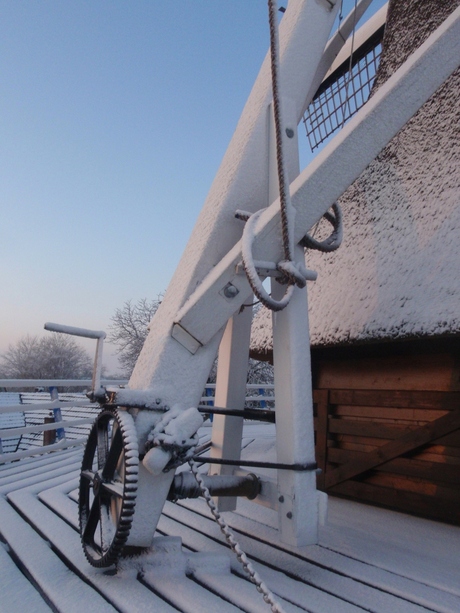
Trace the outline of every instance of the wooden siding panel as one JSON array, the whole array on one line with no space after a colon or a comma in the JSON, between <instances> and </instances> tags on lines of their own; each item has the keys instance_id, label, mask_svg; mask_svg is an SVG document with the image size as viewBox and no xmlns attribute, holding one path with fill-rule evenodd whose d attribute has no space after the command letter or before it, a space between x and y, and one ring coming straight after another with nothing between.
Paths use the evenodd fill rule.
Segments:
<instances>
[{"instance_id":1,"label":"wooden siding panel","mask_svg":"<svg viewBox=\"0 0 460 613\"><path fill-rule=\"evenodd\" d=\"M460 501L460 392L392 390L355 390L332 389L315 391L316 405L315 425L317 442L321 440L321 460L319 464L323 472L318 478L318 488L326 491L445 521L460 523L460 513L454 509Z\"/></svg>"},{"instance_id":2,"label":"wooden siding panel","mask_svg":"<svg viewBox=\"0 0 460 613\"><path fill-rule=\"evenodd\" d=\"M401 390L448 391L453 389L455 362L453 355L448 353L434 354L364 358L345 360L335 360L321 361L319 365L318 388L323 389L336 389Z\"/></svg>"}]
</instances>

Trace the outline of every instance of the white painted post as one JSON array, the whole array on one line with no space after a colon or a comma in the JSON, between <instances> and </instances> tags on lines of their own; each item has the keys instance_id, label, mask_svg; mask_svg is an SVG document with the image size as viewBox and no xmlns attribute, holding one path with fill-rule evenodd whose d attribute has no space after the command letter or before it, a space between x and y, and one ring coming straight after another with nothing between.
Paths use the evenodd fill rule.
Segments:
<instances>
[{"instance_id":1,"label":"white painted post","mask_svg":"<svg viewBox=\"0 0 460 613\"><path fill-rule=\"evenodd\" d=\"M215 400L215 406L232 409L243 410L245 399L252 313L252 307L245 307L243 311L233 316L228 323L219 348ZM242 437L243 417L215 415L213 421L212 436L211 457L236 460L240 459ZM236 497L218 497L217 502L220 511L230 511L236 508ZM222 465L211 465L209 474L218 474L229 475L233 474L235 467ZM251 293L246 302L250 304L253 297Z\"/></svg>"},{"instance_id":2,"label":"white painted post","mask_svg":"<svg viewBox=\"0 0 460 613\"><path fill-rule=\"evenodd\" d=\"M103 345L104 339L106 335L105 333L97 338L97 341L95 357L93 369L92 382L92 388L95 395L99 394L101 390L102 359L103 353Z\"/></svg>"},{"instance_id":3,"label":"white painted post","mask_svg":"<svg viewBox=\"0 0 460 613\"><path fill-rule=\"evenodd\" d=\"M282 463L310 463L315 461L310 353L307 295L307 288L302 289L296 288L290 303L284 310L273 314L273 342L275 377L277 460ZM295 546L302 546L317 543L318 512L315 471L278 471L279 523L282 541ZM272 292L275 298L283 293L283 288L273 281ZM303 259L303 249L296 247L296 256Z\"/></svg>"},{"instance_id":4,"label":"white painted post","mask_svg":"<svg viewBox=\"0 0 460 613\"><path fill-rule=\"evenodd\" d=\"M296 288L289 304L284 310L273 314L273 342L276 409L276 445L278 462L288 464L299 463L304 464L315 462L309 331L308 318L307 289ZM318 519L316 483L315 471L294 471L278 470L278 506L280 537L283 542L296 546L316 543ZM289 100L283 98L282 103L285 132L283 139L284 158L290 183L299 175L299 164L295 105ZM270 118L269 198L272 203L279 195L277 172L274 122L272 112ZM271 285L273 298L280 299L286 289L274 280ZM297 245L294 252L296 261L304 262L304 251Z\"/></svg>"}]
</instances>

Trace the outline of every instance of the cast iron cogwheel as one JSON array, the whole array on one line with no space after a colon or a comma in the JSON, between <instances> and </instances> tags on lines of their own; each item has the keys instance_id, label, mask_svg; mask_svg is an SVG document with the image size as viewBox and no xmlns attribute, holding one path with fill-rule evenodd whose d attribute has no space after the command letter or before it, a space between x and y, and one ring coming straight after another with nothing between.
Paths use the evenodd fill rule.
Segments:
<instances>
[{"instance_id":1,"label":"cast iron cogwheel","mask_svg":"<svg viewBox=\"0 0 460 613\"><path fill-rule=\"evenodd\" d=\"M103 410L98 416L89 434L83 457L79 489L79 519L81 540L86 558L94 567L106 567L116 563L128 538L133 518L137 489L139 458L137 436L133 418L127 411L120 410Z\"/></svg>"}]
</instances>

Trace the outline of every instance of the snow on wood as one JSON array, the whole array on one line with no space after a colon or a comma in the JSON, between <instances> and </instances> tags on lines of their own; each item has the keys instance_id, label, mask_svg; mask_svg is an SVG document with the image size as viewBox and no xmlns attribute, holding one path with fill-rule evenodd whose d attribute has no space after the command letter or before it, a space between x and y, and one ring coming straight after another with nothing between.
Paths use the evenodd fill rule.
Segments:
<instances>
[{"instance_id":1,"label":"snow on wood","mask_svg":"<svg viewBox=\"0 0 460 613\"><path fill-rule=\"evenodd\" d=\"M86 609L135 611L152 609L159 611L231 610L241 608L249 613L263 611L264 603L255 589L243 576L241 567L225 543L203 500L191 500L178 504L167 503L159 523L157 535L163 535L150 554L123 561L118 572L95 569L87 563L81 547L78 529L76 489L82 450L53 453L33 460L29 459L0 467L0 533L32 578L31 595L39 585L54 609L72 612ZM226 519L236 530L238 539L277 598L286 599L285 610L307 610L313 613L357 613L364 609L382 613L425 613L429 611L456 613L460 608L460 575L456 561L460 540L460 528L418 519L389 511L331 498L328 525L320 530L320 545L297 548L279 544L276 529L263 524L265 509L248 501L239 500L236 513L226 513ZM273 425L244 427L244 454L268 460L273 448ZM22 603L32 603L25 588Z\"/></svg>"},{"instance_id":2,"label":"snow on wood","mask_svg":"<svg viewBox=\"0 0 460 613\"><path fill-rule=\"evenodd\" d=\"M318 280L309 286L309 297L311 341L313 347L372 340L456 334L460 332L458 313L460 278L457 273L460 244L460 215L459 196L460 172L460 107L458 103L460 88L460 74L458 69L438 90L362 174L340 199L344 217L344 242L336 253L325 255L314 251L307 252L306 261L308 267L318 271ZM436 3L417 6L417 12L407 5L395 7L385 35L381 66L375 83L380 84L392 74L413 50L454 8L455 3L434 8ZM261 309L253 326L251 347L262 354L271 350L271 322L269 313Z\"/></svg>"},{"instance_id":3,"label":"snow on wood","mask_svg":"<svg viewBox=\"0 0 460 613\"><path fill-rule=\"evenodd\" d=\"M22 425L30 427L43 424L45 419L50 416L50 408L61 407L61 412L64 422L60 427L64 427L67 441L72 441L87 437L92 423L100 409L99 405L91 404L83 393L61 393L59 399L63 402L68 403L74 401L77 406L69 405L63 406L58 403L51 403L49 393L41 392L25 392L20 394L23 405L18 405L18 409L23 409L25 421ZM24 451L34 447L43 447L43 432L25 432L20 438L18 445L18 451ZM31 405L36 405L33 410L27 408ZM65 425L66 420L75 424ZM86 422L74 421L79 419L86 420ZM37 406L43 404L43 407Z\"/></svg>"},{"instance_id":4,"label":"snow on wood","mask_svg":"<svg viewBox=\"0 0 460 613\"><path fill-rule=\"evenodd\" d=\"M25 420L23 411L16 413L0 413L0 429L7 429L21 427L25 426ZM2 453L16 452L20 441L20 436L6 436L1 439L2 449ZM19 393L9 392L0 392L0 407L19 404L21 400Z\"/></svg>"},{"instance_id":5,"label":"snow on wood","mask_svg":"<svg viewBox=\"0 0 460 613\"><path fill-rule=\"evenodd\" d=\"M34 582L50 601L59 609L71 613L84 612L89 610L108 611L114 611L114 608L105 601L96 593L85 585L52 551L49 546L13 509L5 500L0 499L1 534L11 549L32 578ZM22 606L18 611L24 611L27 607L27 600Z\"/></svg>"},{"instance_id":6,"label":"snow on wood","mask_svg":"<svg viewBox=\"0 0 460 613\"><path fill-rule=\"evenodd\" d=\"M40 489L53 488L68 481L69 474L74 478L79 473L79 466L71 472L67 471L60 479L45 480L10 494L9 499L32 526L37 525L46 540L42 541L49 552L48 540L68 561L70 566L78 572L67 571L75 579L77 591L67 589L55 581L52 571L42 577L43 588L52 602L56 602L60 598L67 598L67 605L61 608L67 612L93 610L110 611L116 610L133 611L141 610L149 603L160 613L170 613L173 609L152 594L134 578L127 578L122 581L113 581L101 571L91 567L85 559L77 531L61 520L58 515L40 502L36 497ZM88 592L89 602L85 604L77 589L80 584L81 590ZM115 609L105 600L99 596L98 592L102 592L107 600L115 605ZM86 581L82 582L79 576L85 577ZM74 504L74 514L78 509ZM4 517L0 511L0 520Z\"/></svg>"},{"instance_id":7,"label":"snow on wood","mask_svg":"<svg viewBox=\"0 0 460 613\"><path fill-rule=\"evenodd\" d=\"M267 570L259 564L266 563L291 577L311 585L323 595L333 596L332 603L336 602L338 611L347 610L346 603L353 605L349 610L356 611L356 607L383 613L389 611L421 613L427 609L453 613L458 610L459 600L447 592L435 589L425 590L418 582L402 581L390 572L384 572L370 564L360 562L355 553L349 552L347 556L329 552L327 545L323 546L321 533L319 546L297 548L279 545L276 529L261 525L259 521L249 520L237 512L226 519L237 533L242 547L256 563L257 570L264 576ZM177 505L166 504L164 515L182 524L190 509L196 514L201 514L201 519L196 518L195 523L200 523L199 536L185 527L180 533L185 545L216 551L215 541L223 541L207 512L202 501L191 500ZM375 534L375 527L387 520L391 521L393 512L380 510L378 521L374 521L371 531ZM317 594L318 610L325 611L329 602ZM367 506L354 503L350 513L366 512ZM407 540L403 532L398 531L402 547ZM441 563L441 568L448 568L450 555ZM377 546L380 550L385 549L385 540L381 538ZM459 532L458 528L448 527L454 534ZM232 562L232 566L236 571L239 564ZM346 537L348 528L341 526ZM310 600L303 603L310 608ZM418 538L423 542L423 531ZM342 518L345 525L348 514ZM334 504L342 501L331 499ZM164 523L160 523L160 529L164 529ZM456 547L448 547L452 551Z\"/></svg>"},{"instance_id":8,"label":"snow on wood","mask_svg":"<svg viewBox=\"0 0 460 613\"><path fill-rule=\"evenodd\" d=\"M9 613L21 613L25 610L33 611L35 613L48 613L52 610L45 602L39 593L26 578L8 554L8 547L2 544L0 547L0 568L1 566L0 580L1 608Z\"/></svg>"}]
</instances>

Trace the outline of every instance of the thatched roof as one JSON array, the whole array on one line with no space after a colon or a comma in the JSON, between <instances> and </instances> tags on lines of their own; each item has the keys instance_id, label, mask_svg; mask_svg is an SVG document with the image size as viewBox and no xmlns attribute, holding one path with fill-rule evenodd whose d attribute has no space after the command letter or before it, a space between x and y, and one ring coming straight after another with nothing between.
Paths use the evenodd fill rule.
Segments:
<instances>
[{"instance_id":1,"label":"thatched roof","mask_svg":"<svg viewBox=\"0 0 460 613\"><path fill-rule=\"evenodd\" d=\"M460 103L460 72L456 71L347 191L340 201L343 210L345 236L343 244L337 252L327 255L310 251L305 255L308 267L318 271L318 280L309 286L310 329L312 346L326 346L385 339L456 334L460 333ZM415 0L398 0L390 3L382 56L374 87L379 87L459 4L460 0L433 0L422 2ZM264 308L256 317L253 327L252 349L260 354L271 350L271 314Z\"/></svg>"}]
</instances>

